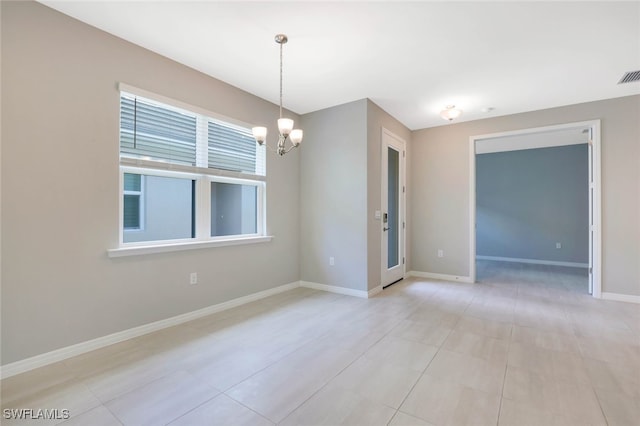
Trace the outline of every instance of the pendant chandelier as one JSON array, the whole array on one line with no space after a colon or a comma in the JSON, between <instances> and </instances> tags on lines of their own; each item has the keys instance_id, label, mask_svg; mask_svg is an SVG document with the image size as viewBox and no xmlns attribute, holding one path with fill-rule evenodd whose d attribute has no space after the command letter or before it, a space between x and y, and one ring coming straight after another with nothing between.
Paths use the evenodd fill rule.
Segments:
<instances>
[{"instance_id":1,"label":"pendant chandelier","mask_svg":"<svg viewBox=\"0 0 640 426\"><path fill-rule=\"evenodd\" d=\"M275 150L281 156L285 154L294 148L298 147L302 140L304 132L300 129L294 129L294 120L287 118L283 118L282 111L282 102L283 92L282 87L283 53L283 46L288 40L287 36L283 34L277 34L274 41L280 45L280 96L278 125L279 135L277 146ZM267 127L258 126L251 129L256 142L260 145L266 144ZM286 142L288 139L291 145L287 147Z\"/></svg>"}]
</instances>

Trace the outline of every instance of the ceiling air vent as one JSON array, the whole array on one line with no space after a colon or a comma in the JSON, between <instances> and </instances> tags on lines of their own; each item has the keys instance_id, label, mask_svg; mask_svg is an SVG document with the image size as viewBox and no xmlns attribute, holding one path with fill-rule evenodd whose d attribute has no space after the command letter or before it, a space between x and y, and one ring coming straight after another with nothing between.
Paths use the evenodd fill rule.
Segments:
<instances>
[{"instance_id":1,"label":"ceiling air vent","mask_svg":"<svg viewBox=\"0 0 640 426\"><path fill-rule=\"evenodd\" d=\"M636 70L638 71L630 71L625 73L622 77L618 83L619 84L634 82L636 82L640 81L640 70Z\"/></svg>"}]
</instances>

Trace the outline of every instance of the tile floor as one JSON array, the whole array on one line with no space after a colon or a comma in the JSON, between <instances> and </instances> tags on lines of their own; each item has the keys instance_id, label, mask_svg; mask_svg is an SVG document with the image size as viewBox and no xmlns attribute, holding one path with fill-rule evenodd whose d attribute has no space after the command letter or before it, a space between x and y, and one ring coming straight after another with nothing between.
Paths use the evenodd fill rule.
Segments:
<instances>
[{"instance_id":1,"label":"tile floor","mask_svg":"<svg viewBox=\"0 0 640 426\"><path fill-rule=\"evenodd\" d=\"M54 408L70 410L71 418L62 425L333 425L640 425L640 305L596 300L586 294L586 276L579 269L487 262L478 263L479 284L471 285L409 278L368 300L301 288L9 378L2 382L2 408ZM2 425L56 424L41 420L32 422L3 420Z\"/></svg>"}]
</instances>

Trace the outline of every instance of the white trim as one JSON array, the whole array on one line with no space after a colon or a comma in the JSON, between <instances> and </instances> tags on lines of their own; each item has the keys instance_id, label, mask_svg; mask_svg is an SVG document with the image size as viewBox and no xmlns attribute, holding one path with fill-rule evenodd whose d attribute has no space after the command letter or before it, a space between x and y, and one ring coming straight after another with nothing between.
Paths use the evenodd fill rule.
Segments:
<instances>
[{"instance_id":1,"label":"white trim","mask_svg":"<svg viewBox=\"0 0 640 426\"><path fill-rule=\"evenodd\" d=\"M73 345L4 365L0 367L0 378L3 379L50 364L57 362L113 344L137 337L180 324L255 301L299 287L300 282L294 282L224 302L201 309L151 323Z\"/></svg>"},{"instance_id":2,"label":"white trim","mask_svg":"<svg viewBox=\"0 0 640 426\"><path fill-rule=\"evenodd\" d=\"M353 289L344 287L329 285L312 282L304 281L300 281L300 286L303 287L335 293L363 298L369 298L369 291L357 290Z\"/></svg>"},{"instance_id":3,"label":"white trim","mask_svg":"<svg viewBox=\"0 0 640 426\"><path fill-rule=\"evenodd\" d=\"M602 215L601 192L602 187L601 178L601 124L600 120L594 120L592 126L592 167L594 191L592 218L593 222L592 259L592 293L593 297L600 298L602 291L602 231L601 233L602 226L601 219Z\"/></svg>"},{"instance_id":4,"label":"white trim","mask_svg":"<svg viewBox=\"0 0 640 426\"><path fill-rule=\"evenodd\" d=\"M143 169L149 172L148 174L155 173L159 176L170 176L169 172L174 173L182 173L186 175L198 177L202 175L213 176L217 176L223 178L231 178L239 180L252 181L266 181L266 175L257 175L239 172L203 167L190 166L161 161L124 156L120 158L120 165L124 168L131 170L138 170ZM163 171L168 173L161 174Z\"/></svg>"},{"instance_id":5,"label":"white trim","mask_svg":"<svg viewBox=\"0 0 640 426\"><path fill-rule=\"evenodd\" d=\"M569 129L547 131L545 137L540 137L540 132L489 138L484 138L476 142L476 154L485 154L509 151L514 151L541 148L545 148L583 144L588 143L589 139L588 135L582 132L586 126L581 127L573 127Z\"/></svg>"},{"instance_id":6,"label":"white trim","mask_svg":"<svg viewBox=\"0 0 640 426\"><path fill-rule=\"evenodd\" d=\"M368 291L368 298L370 298L381 292L382 292L383 288L382 285L380 285Z\"/></svg>"},{"instance_id":7,"label":"white trim","mask_svg":"<svg viewBox=\"0 0 640 426\"><path fill-rule=\"evenodd\" d=\"M509 131L471 136L476 140L506 137L514 136L533 133L546 133L558 130L564 130L581 127L591 127L595 124L600 122L599 118L598 120L593 120L577 122L568 123L556 125L545 126Z\"/></svg>"},{"instance_id":8,"label":"white trim","mask_svg":"<svg viewBox=\"0 0 640 426\"><path fill-rule=\"evenodd\" d=\"M475 187L476 183L475 174L476 141L489 138L503 137L537 133L543 133L580 127L590 128L592 132L593 156L592 168L594 189L593 212L593 255L591 260L593 291L593 298L601 298L602 259L601 214L602 210L601 197L601 122L598 118L593 120L532 128L489 134L469 136L470 145L469 152L469 191L470 195L469 210L469 234L470 248L469 252L470 276L471 281L475 283L476 273L475 263L476 255L476 212Z\"/></svg>"},{"instance_id":9,"label":"white trim","mask_svg":"<svg viewBox=\"0 0 640 426\"><path fill-rule=\"evenodd\" d=\"M242 245L269 242L275 237L271 236L257 236L247 237L237 236L232 239L224 239L204 241L192 241L170 242L160 245L129 246L107 250L108 257L112 258L128 256L141 255L189 250L228 246Z\"/></svg>"},{"instance_id":10,"label":"white trim","mask_svg":"<svg viewBox=\"0 0 640 426\"><path fill-rule=\"evenodd\" d=\"M541 260L535 259L513 258L505 257L489 256L477 255L475 259L482 260L487 260L508 262L533 264L550 265L571 267L582 268L588 268L590 264L586 263L570 262L559 261Z\"/></svg>"},{"instance_id":11,"label":"white trim","mask_svg":"<svg viewBox=\"0 0 640 426\"><path fill-rule=\"evenodd\" d=\"M469 158L469 167L470 171L469 176L469 232L470 236L469 255L469 277L471 282L475 282L476 278L476 208L476 162L475 137L471 135L470 139Z\"/></svg>"},{"instance_id":12,"label":"white trim","mask_svg":"<svg viewBox=\"0 0 640 426\"><path fill-rule=\"evenodd\" d=\"M616 301L640 304L640 296L630 295L621 294L617 293L602 292L600 298L606 300Z\"/></svg>"},{"instance_id":13,"label":"white trim","mask_svg":"<svg viewBox=\"0 0 640 426\"><path fill-rule=\"evenodd\" d=\"M471 277L463 276L459 276L443 274L426 272L418 271L410 271L408 275L412 277L415 277L432 279L448 281L468 283L472 283L474 282Z\"/></svg>"}]
</instances>

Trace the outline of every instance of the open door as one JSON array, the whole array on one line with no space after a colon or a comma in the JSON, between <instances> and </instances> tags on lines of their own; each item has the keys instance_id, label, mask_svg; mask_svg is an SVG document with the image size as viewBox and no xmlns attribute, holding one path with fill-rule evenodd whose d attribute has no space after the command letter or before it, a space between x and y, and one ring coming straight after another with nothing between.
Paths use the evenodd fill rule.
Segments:
<instances>
[{"instance_id":1,"label":"open door","mask_svg":"<svg viewBox=\"0 0 640 426\"><path fill-rule=\"evenodd\" d=\"M385 287L404 278L405 270L405 197L406 193L405 182L405 142L383 128L382 133L382 226L382 286Z\"/></svg>"}]
</instances>

